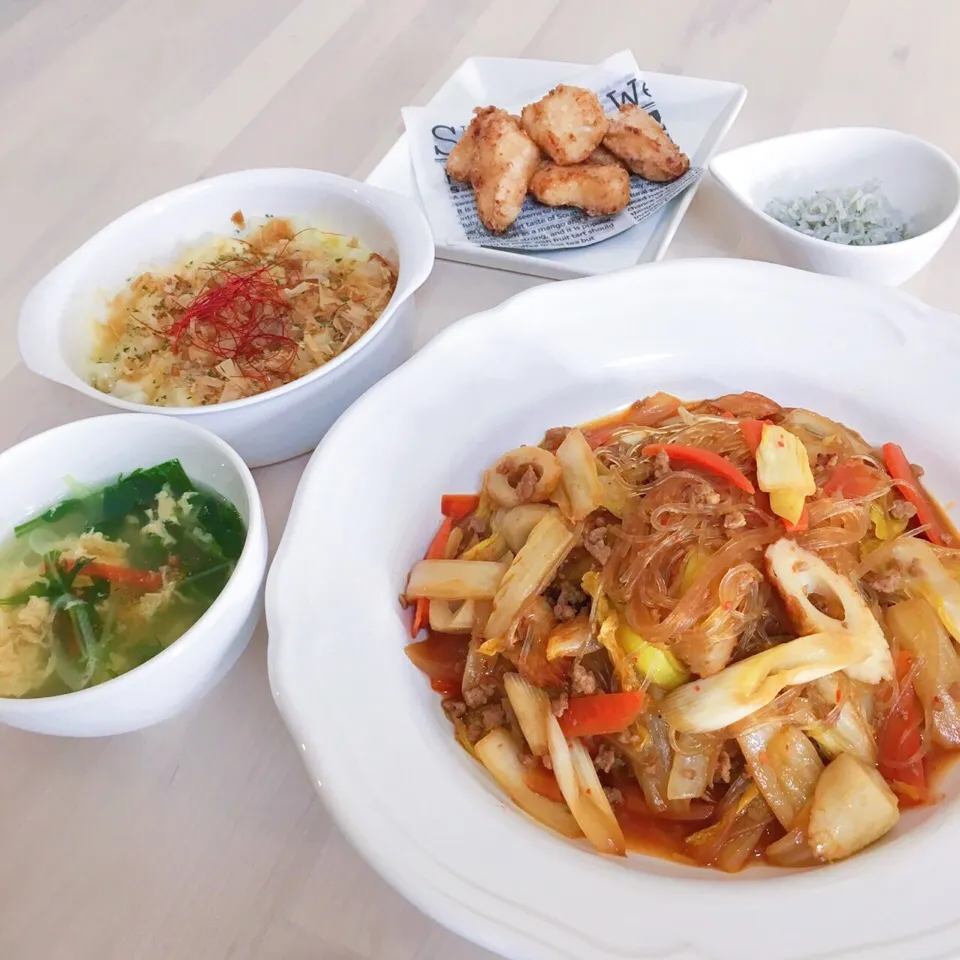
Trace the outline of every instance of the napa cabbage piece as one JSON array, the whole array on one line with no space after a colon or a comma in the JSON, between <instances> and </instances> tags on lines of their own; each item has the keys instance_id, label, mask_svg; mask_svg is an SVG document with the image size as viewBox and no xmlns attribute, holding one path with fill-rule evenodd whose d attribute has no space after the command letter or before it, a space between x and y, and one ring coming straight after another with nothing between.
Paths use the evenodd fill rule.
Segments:
<instances>
[{"instance_id":1,"label":"napa cabbage piece","mask_svg":"<svg viewBox=\"0 0 960 960\"><path fill-rule=\"evenodd\" d=\"M500 561L511 550L501 532L494 532L488 537L463 552L457 559L475 561Z\"/></svg>"},{"instance_id":2,"label":"napa cabbage piece","mask_svg":"<svg viewBox=\"0 0 960 960\"><path fill-rule=\"evenodd\" d=\"M569 505L569 518L574 522L580 522L601 505L604 498L604 490L598 475L597 463L592 450L580 430L575 428L569 431L557 450L556 455L562 470L562 483Z\"/></svg>"},{"instance_id":3,"label":"napa cabbage piece","mask_svg":"<svg viewBox=\"0 0 960 960\"><path fill-rule=\"evenodd\" d=\"M817 491L811 469L807 451L799 437L780 426L764 423L760 443L756 452L758 487L770 495L770 505L774 513L793 524L797 524L803 511L806 499Z\"/></svg>"},{"instance_id":4,"label":"napa cabbage piece","mask_svg":"<svg viewBox=\"0 0 960 960\"><path fill-rule=\"evenodd\" d=\"M747 769L771 810L786 830L790 830L802 809L812 799L816 784L824 768L816 748L809 738L794 726L767 724L740 734L737 740L746 761Z\"/></svg>"},{"instance_id":5,"label":"napa cabbage piece","mask_svg":"<svg viewBox=\"0 0 960 960\"><path fill-rule=\"evenodd\" d=\"M685 666L672 652L647 641L629 626L624 617L618 624L616 636L620 647L646 682L654 684L666 691L671 691L689 680L690 672Z\"/></svg>"},{"instance_id":6,"label":"napa cabbage piece","mask_svg":"<svg viewBox=\"0 0 960 960\"><path fill-rule=\"evenodd\" d=\"M555 576L559 567L579 539L579 534L568 526L556 510L547 514L539 521L499 582L493 595L493 608L485 628L485 636L490 639L506 638L526 601L541 592Z\"/></svg>"},{"instance_id":7,"label":"napa cabbage piece","mask_svg":"<svg viewBox=\"0 0 960 960\"><path fill-rule=\"evenodd\" d=\"M441 600L482 600L494 597L508 569L508 564L490 561L444 560L423 560L417 562L411 571L406 594L411 599L422 598Z\"/></svg>"},{"instance_id":8,"label":"napa cabbage piece","mask_svg":"<svg viewBox=\"0 0 960 960\"><path fill-rule=\"evenodd\" d=\"M667 785L667 801L679 801L697 799L703 796L711 784L722 744L722 739L715 737L680 734L675 737L676 744Z\"/></svg>"},{"instance_id":9,"label":"napa cabbage piece","mask_svg":"<svg viewBox=\"0 0 960 960\"><path fill-rule=\"evenodd\" d=\"M730 786L717 812L719 817L715 823L689 836L686 843L688 853L700 864L712 864L727 872L734 872L742 868L748 858L752 856L759 840L774 818L772 812L755 784L747 777L742 775Z\"/></svg>"},{"instance_id":10,"label":"napa cabbage piece","mask_svg":"<svg viewBox=\"0 0 960 960\"><path fill-rule=\"evenodd\" d=\"M899 809L896 797L878 771L850 754L841 754L826 767L817 782L810 812L809 831L809 843L815 855L823 860L832 861L846 858L874 842L892 829L899 819Z\"/></svg>"},{"instance_id":11,"label":"napa cabbage piece","mask_svg":"<svg viewBox=\"0 0 960 960\"><path fill-rule=\"evenodd\" d=\"M960 657L932 606L920 597L899 602L887 611L887 625L893 638L901 648L910 654L914 661L913 685L924 711L927 729L937 744L954 749L960 747L960 712L954 692L960 688Z\"/></svg>"},{"instance_id":12,"label":"napa cabbage piece","mask_svg":"<svg viewBox=\"0 0 960 960\"><path fill-rule=\"evenodd\" d=\"M586 613L578 615L570 620L562 622L553 629L548 637L546 654L548 661L566 657L579 657L600 649L600 643L594 636L589 617Z\"/></svg>"},{"instance_id":13,"label":"napa cabbage piece","mask_svg":"<svg viewBox=\"0 0 960 960\"><path fill-rule=\"evenodd\" d=\"M619 519L623 519L626 513L630 495L629 489L619 480L615 476L608 474L601 474L599 480L602 495L600 505Z\"/></svg>"},{"instance_id":14,"label":"napa cabbage piece","mask_svg":"<svg viewBox=\"0 0 960 960\"><path fill-rule=\"evenodd\" d=\"M924 599L935 609L941 621L956 642L960 642L960 584L950 576L930 544L915 538L905 538L891 547L891 555L908 573L908 592Z\"/></svg>"},{"instance_id":15,"label":"napa cabbage piece","mask_svg":"<svg viewBox=\"0 0 960 960\"><path fill-rule=\"evenodd\" d=\"M877 760L877 747L870 715L867 711L867 703L872 704L873 695L866 687L850 680L841 673L835 673L814 682L807 689L808 696L820 702L822 709L831 715L831 722L815 721L802 725L803 731L817 743L823 753L832 759L842 753L851 753L868 764L875 765Z\"/></svg>"},{"instance_id":16,"label":"napa cabbage piece","mask_svg":"<svg viewBox=\"0 0 960 960\"><path fill-rule=\"evenodd\" d=\"M598 635L601 644L608 650L624 689L635 689L637 677L644 684L653 683L667 691L673 689L687 680L690 675L683 663L673 654L664 648L647 641L629 626L623 609L611 601L604 591L599 573L590 570L581 580L582 589L593 601L592 619L600 624Z\"/></svg>"}]
</instances>

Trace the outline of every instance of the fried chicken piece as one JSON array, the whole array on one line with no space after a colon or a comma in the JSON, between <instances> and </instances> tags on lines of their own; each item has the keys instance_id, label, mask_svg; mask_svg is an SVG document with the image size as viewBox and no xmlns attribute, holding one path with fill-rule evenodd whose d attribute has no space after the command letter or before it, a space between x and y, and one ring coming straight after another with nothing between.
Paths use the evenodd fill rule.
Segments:
<instances>
[{"instance_id":1,"label":"fried chicken piece","mask_svg":"<svg viewBox=\"0 0 960 960\"><path fill-rule=\"evenodd\" d=\"M474 140L475 144L471 175L479 217L486 228L496 233L504 232L514 222L519 214L532 177L541 159L540 151L524 131L515 118L505 111L497 109L480 117Z\"/></svg>"},{"instance_id":2,"label":"fried chicken piece","mask_svg":"<svg viewBox=\"0 0 960 960\"><path fill-rule=\"evenodd\" d=\"M544 162L531 179L530 191L537 200L548 206L571 206L580 208L591 216L612 215L624 209L630 198L630 188L629 175L624 167L618 164L585 163L561 166L550 162Z\"/></svg>"},{"instance_id":3,"label":"fried chicken piece","mask_svg":"<svg viewBox=\"0 0 960 960\"><path fill-rule=\"evenodd\" d=\"M589 90L560 84L540 100L525 107L522 112L523 127L540 148L556 163L566 165L585 161L601 142L608 129L609 122L595 93Z\"/></svg>"},{"instance_id":4,"label":"fried chicken piece","mask_svg":"<svg viewBox=\"0 0 960 960\"><path fill-rule=\"evenodd\" d=\"M623 104L620 108L619 114L611 119L609 129L603 140L603 146L623 160L632 172L650 181L667 182L677 179L689 169L690 163L689 159L672 140L664 129L649 113L637 106Z\"/></svg>"},{"instance_id":5,"label":"fried chicken piece","mask_svg":"<svg viewBox=\"0 0 960 960\"><path fill-rule=\"evenodd\" d=\"M498 109L490 105L489 107L479 107L474 110L474 116L459 140L448 155L446 163L446 171L451 178L459 182L469 182L476 149L476 138L482 119Z\"/></svg>"},{"instance_id":6,"label":"fried chicken piece","mask_svg":"<svg viewBox=\"0 0 960 960\"><path fill-rule=\"evenodd\" d=\"M612 165L619 166L626 170L627 168L625 162L604 147L605 146L599 145L585 162L598 165Z\"/></svg>"}]
</instances>

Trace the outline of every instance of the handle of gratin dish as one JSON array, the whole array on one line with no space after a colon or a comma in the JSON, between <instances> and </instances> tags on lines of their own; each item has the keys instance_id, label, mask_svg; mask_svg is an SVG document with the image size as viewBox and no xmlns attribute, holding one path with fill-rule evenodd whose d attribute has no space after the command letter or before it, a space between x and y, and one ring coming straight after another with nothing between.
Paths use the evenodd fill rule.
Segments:
<instances>
[{"instance_id":1,"label":"handle of gratin dish","mask_svg":"<svg viewBox=\"0 0 960 960\"><path fill-rule=\"evenodd\" d=\"M426 218L416 202L400 194L380 189L379 194L379 204L398 243L398 253L400 261L400 274L393 301L395 310L405 301L425 282L433 267L435 255L433 236ZM410 264L414 264L413 268L406 268Z\"/></svg>"},{"instance_id":2,"label":"handle of gratin dish","mask_svg":"<svg viewBox=\"0 0 960 960\"><path fill-rule=\"evenodd\" d=\"M79 249L55 267L33 287L23 302L18 317L18 344L23 362L31 370L41 376L65 384L75 376L64 359L59 335L63 311L68 299L66 294L79 269L81 257Z\"/></svg>"}]
</instances>

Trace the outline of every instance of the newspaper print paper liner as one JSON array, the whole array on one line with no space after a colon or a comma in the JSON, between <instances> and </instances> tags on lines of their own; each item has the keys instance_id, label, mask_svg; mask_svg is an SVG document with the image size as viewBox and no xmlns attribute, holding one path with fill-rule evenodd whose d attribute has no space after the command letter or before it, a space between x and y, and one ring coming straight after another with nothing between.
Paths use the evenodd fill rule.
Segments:
<instances>
[{"instance_id":1,"label":"newspaper print paper liner","mask_svg":"<svg viewBox=\"0 0 960 960\"><path fill-rule=\"evenodd\" d=\"M445 172L445 159L469 122L471 116L461 117L459 123L451 123L449 111L426 108L405 108L402 112L410 143L416 181L435 236L449 242L473 243L479 246L511 250L565 250L586 247L625 232L663 208L672 199L698 180L703 170L697 166L672 183L653 183L631 174L631 200L626 208L614 216L590 217L579 209L546 207L528 195L517 221L501 235L492 234L480 222L471 185L453 182ZM664 123L648 85L630 51L621 51L594 67L571 75L564 82L595 90L609 115L616 112L623 103L641 106L659 122ZM518 92L512 111L518 114L524 103L540 99L547 89Z\"/></svg>"}]
</instances>

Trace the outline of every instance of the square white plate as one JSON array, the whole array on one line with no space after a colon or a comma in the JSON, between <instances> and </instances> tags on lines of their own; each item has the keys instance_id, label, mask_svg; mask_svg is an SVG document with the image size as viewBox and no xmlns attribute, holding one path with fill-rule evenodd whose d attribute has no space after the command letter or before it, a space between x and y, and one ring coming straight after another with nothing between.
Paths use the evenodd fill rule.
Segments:
<instances>
[{"instance_id":1,"label":"square white plate","mask_svg":"<svg viewBox=\"0 0 960 960\"><path fill-rule=\"evenodd\" d=\"M605 273L662 258L697 188L695 184L651 217L624 233L589 247L572 250L529 253L437 242L437 256L444 259L501 269L553 279L560 279ZM705 167L742 108L747 88L734 83L647 72L643 74L673 136L690 157L692 165ZM528 90L542 88L544 93L558 83L586 68L584 64L507 58L469 58L453 74L430 101L430 108L448 109L453 115L466 112L478 105L509 103ZM404 133L369 175L366 182L405 194L420 202L406 137Z\"/></svg>"}]
</instances>

